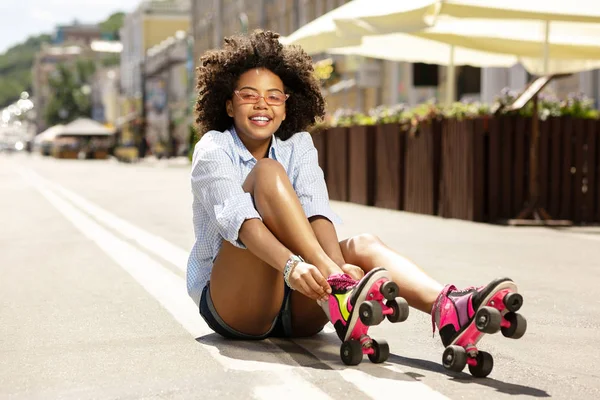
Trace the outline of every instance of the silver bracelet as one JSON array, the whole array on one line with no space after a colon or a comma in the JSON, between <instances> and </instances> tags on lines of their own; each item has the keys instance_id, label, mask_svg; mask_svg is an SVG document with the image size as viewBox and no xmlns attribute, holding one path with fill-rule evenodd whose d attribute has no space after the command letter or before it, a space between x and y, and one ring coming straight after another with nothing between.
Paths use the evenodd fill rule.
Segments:
<instances>
[{"instance_id":1,"label":"silver bracelet","mask_svg":"<svg viewBox=\"0 0 600 400\"><path fill-rule=\"evenodd\" d=\"M289 278L294 267L299 263L304 261L301 256L293 255L287 260L283 273L284 277L284 280L287 286L291 288L290 281L289 283Z\"/></svg>"}]
</instances>

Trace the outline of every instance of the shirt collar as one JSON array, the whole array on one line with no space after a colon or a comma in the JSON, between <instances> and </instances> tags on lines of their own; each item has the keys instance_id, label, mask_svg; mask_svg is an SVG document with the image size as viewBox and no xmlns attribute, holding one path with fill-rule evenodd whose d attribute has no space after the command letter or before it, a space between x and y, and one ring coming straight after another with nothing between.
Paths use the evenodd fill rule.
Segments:
<instances>
[{"instance_id":1,"label":"shirt collar","mask_svg":"<svg viewBox=\"0 0 600 400\"><path fill-rule=\"evenodd\" d=\"M229 130L231 132L232 136L237 149L238 149L240 158L245 162L255 159L253 155L249 151L243 143L239 137L233 124ZM278 146L278 139L274 134L272 137L271 144L269 150L269 158L276 159L276 150Z\"/></svg>"}]
</instances>

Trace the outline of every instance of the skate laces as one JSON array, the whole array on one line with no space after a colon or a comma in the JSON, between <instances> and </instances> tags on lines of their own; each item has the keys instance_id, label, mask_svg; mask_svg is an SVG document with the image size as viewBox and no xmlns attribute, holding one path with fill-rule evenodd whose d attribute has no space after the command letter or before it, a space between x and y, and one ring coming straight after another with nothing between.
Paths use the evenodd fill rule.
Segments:
<instances>
[{"instance_id":1,"label":"skate laces","mask_svg":"<svg viewBox=\"0 0 600 400\"><path fill-rule=\"evenodd\" d=\"M456 289L451 291L454 297L458 297L470 294L474 291L478 290L480 288L473 286L472 286L459 290Z\"/></svg>"},{"instance_id":2,"label":"skate laces","mask_svg":"<svg viewBox=\"0 0 600 400\"><path fill-rule=\"evenodd\" d=\"M453 285L446 285L441 291L433 305L431 313L432 319L432 337L435 337L436 323L439 324L441 317L441 312L440 308L445 297L451 292L458 289Z\"/></svg>"},{"instance_id":3,"label":"skate laces","mask_svg":"<svg viewBox=\"0 0 600 400\"><path fill-rule=\"evenodd\" d=\"M446 285L442 291L441 291L433 305L431 314L432 318L432 331L433 337L435 334L436 325L438 325L438 329L441 321L441 310L440 308L444 299L451 296L454 298L472 294L477 292L481 287L470 286L466 288L458 290L454 285Z\"/></svg>"},{"instance_id":4,"label":"skate laces","mask_svg":"<svg viewBox=\"0 0 600 400\"><path fill-rule=\"evenodd\" d=\"M330 286L338 290L346 290L356 286L357 282L353 278L346 274L332 274L327 280Z\"/></svg>"}]
</instances>

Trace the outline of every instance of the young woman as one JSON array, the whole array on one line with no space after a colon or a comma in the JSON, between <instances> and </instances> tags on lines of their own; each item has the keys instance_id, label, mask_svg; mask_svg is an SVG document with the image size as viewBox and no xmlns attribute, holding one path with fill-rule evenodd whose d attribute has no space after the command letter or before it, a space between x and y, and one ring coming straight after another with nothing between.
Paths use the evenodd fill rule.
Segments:
<instances>
[{"instance_id":1,"label":"young woman","mask_svg":"<svg viewBox=\"0 0 600 400\"><path fill-rule=\"evenodd\" d=\"M342 340L349 336L348 329L354 306L377 281L389 277L398 285L400 294L412 307L432 315L432 322L439 328L444 346L452 343L473 320L478 309L490 295L508 287L517 291L510 279L497 280L486 286L459 291L452 285L443 286L372 235L366 234L339 241L333 224L338 218L330 208L326 186L313 142L306 129L324 114L324 100L314 76L311 59L300 48L282 46L274 32L256 31L249 35L226 38L224 49L207 52L201 59L198 71L198 126L204 134L195 149L191 176L196 240L188 262L188 292L199 307L202 316L214 331L228 338L260 339L272 336L299 337L317 334L330 319Z\"/></svg>"}]
</instances>

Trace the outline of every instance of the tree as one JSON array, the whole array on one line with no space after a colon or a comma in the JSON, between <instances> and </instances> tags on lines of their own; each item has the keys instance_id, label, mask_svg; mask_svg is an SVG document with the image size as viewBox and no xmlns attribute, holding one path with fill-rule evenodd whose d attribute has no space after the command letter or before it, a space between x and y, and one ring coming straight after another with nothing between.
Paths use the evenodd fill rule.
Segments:
<instances>
[{"instance_id":1,"label":"tree","mask_svg":"<svg viewBox=\"0 0 600 400\"><path fill-rule=\"evenodd\" d=\"M8 49L5 54L0 54L0 109L5 107L18 100L21 92L25 91L32 92L32 81L31 70L35 55L41 48L43 43L51 43L51 36L47 34L29 37L25 42L16 45ZM101 31L105 39L110 40L119 40L119 31L123 25L125 14L121 12L112 14L106 21L100 23ZM108 55L100 60L103 66L107 66L118 65L120 60L118 54L113 55Z\"/></svg>"},{"instance_id":2,"label":"tree","mask_svg":"<svg viewBox=\"0 0 600 400\"><path fill-rule=\"evenodd\" d=\"M90 96L90 89L89 82L94 72L94 65L92 61L78 61L73 68L63 64L58 65L56 73L49 81L49 85L53 94L49 103L45 111L45 120L49 126L68 123L80 117L91 117L92 110Z\"/></svg>"},{"instance_id":3,"label":"tree","mask_svg":"<svg viewBox=\"0 0 600 400\"><path fill-rule=\"evenodd\" d=\"M21 92L26 91L31 92L31 69L35 53L41 48L42 43L50 41L50 35L41 35L28 38L28 40L9 49L4 54L0 54L0 109L18 100Z\"/></svg>"},{"instance_id":4,"label":"tree","mask_svg":"<svg viewBox=\"0 0 600 400\"><path fill-rule=\"evenodd\" d=\"M112 14L106 21L99 24L101 31L102 35L108 40L119 40L120 38L119 31L123 25L125 16L124 12L120 12Z\"/></svg>"}]
</instances>

